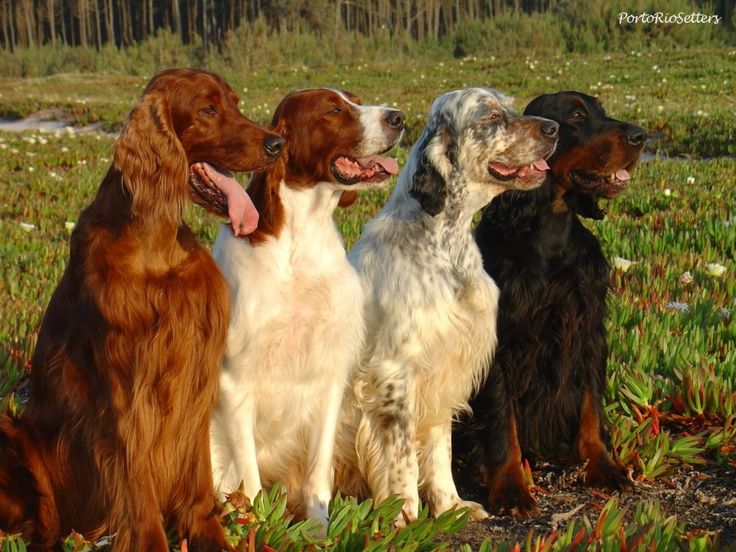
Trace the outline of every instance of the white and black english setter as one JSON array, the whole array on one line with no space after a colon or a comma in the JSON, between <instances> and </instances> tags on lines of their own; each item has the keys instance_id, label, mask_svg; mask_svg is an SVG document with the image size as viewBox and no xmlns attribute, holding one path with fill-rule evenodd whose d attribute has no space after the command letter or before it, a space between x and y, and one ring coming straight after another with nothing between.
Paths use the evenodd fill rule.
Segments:
<instances>
[{"instance_id":1,"label":"white and black english setter","mask_svg":"<svg viewBox=\"0 0 736 552\"><path fill-rule=\"evenodd\" d=\"M361 495L368 491L377 502L393 493L405 499L403 520L417 518L420 492L435 516L457 505L472 507L474 519L488 516L479 504L460 500L451 474L451 426L454 415L467 408L470 395L483 378L496 343L495 320L499 290L483 268L482 258L471 234L472 216L498 194L509 189L533 189L542 183L548 167L544 159L553 153L557 138L558 124L543 118L518 116L512 109L510 98L492 89L472 88L447 93L434 100L427 125L413 149L387 205L370 223L348 257L362 278L365 300L366 341L360 366L355 375L354 395L346 397L343 415L346 421L339 434L337 488L343 492Z\"/></svg>"}]
</instances>

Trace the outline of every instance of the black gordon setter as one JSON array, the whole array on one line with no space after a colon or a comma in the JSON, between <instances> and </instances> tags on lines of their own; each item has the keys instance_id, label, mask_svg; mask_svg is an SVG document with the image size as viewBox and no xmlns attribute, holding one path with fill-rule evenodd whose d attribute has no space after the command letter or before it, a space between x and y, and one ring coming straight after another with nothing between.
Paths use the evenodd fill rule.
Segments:
<instances>
[{"instance_id":1,"label":"black gordon setter","mask_svg":"<svg viewBox=\"0 0 736 552\"><path fill-rule=\"evenodd\" d=\"M585 483L614 490L629 486L626 470L610 458L607 447L608 436L603 424L601 399L606 379L607 344L604 326L605 304L610 269L596 237L579 221L579 216L601 220L605 213L598 206L599 198L611 198L624 189L641 152L647 134L643 129L607 117L597 99L575 91L539 96L528 105L524 114L550 118L560 123L558 147L549 162L551 169L543 186L531 192L508 191L495 198L485 210L475 234L487 271L501 288L498 322L498 348L487 380L471 404L475 417L463 421L455 434L456 459L467 468L484 462L487 472L488 501L491 511L527 517L536 511L536 503L523 479L522 452L535 451L548 455L566 454L570 460L585 462Z\"/></svg>"}]
</instances>

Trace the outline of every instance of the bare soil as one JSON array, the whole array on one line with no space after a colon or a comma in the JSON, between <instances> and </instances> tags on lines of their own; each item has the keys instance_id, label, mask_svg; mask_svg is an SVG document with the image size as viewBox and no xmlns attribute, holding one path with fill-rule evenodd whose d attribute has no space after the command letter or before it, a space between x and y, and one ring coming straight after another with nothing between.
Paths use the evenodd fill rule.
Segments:
<instances>
[{"instance_id":1,"label":"bare soil","mask_svg":"<svg viewBox=\"0 0 736 552\"><path fill-rule=\"evenodd\" d=\"M722 467L694 467L680 466L668 477L652 483L636 483L632 492L617 493L621 507L628 506L626 518L631 520L636 502L658 500L665 515L675 515L680 523L685 523L685 531L705 530L720 533L720 549L736 550L736 470ZM523 543L530 530L540 536L557 529L562 529L573 520L586 516L593 522L597 519L603 506L611 495L595 489L591 489L581 484L579 471L550 464L541 464L534 468L534 483L543 490L534 493L539 505L539 514L532 519L522 520L507 516L492 516L487 520L470 523L457 534L447 536L443 539L452 545L467 543L476 548L487 538L496 543L504 540ZM459 489L462 497L483 503L482 489L472 485L460 484Z\"/></svg>"}]
</instances>

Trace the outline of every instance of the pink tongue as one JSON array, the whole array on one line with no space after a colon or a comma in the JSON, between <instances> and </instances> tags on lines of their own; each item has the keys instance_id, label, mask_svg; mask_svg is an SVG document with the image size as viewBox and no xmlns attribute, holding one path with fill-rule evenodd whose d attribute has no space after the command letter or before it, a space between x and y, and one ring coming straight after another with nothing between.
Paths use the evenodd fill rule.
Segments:
<instances>
[{"instance_id":1,"label":"pink tongue","mask_svg":"<svg viewBox=\"0 0 736 552\"><path fill-rule=\"evenodd\" d=\"M620 180L624 181L629 179L631 177L626 169L620 169L615 173L615 177L619 180Z\"/></svg>"},{"instance_id":2,"label":"pink tongue","mask_svg":"<svg viewBox=\"0 0 736 552\"><path fill-rule=\"evenodd\" d=\"M233 177L229 171L222 171L206 163L202 164L207 175L215 185L225 196L227 200L228 213L235 236L243 236L249 234L254 231L257 227L259 216L257 211L250 198L244 189Z\"/></svg>"},{"instance_id":3,"label":"pink tongue","mask_svg":"<svg viewBox=\"0 0 736 552\"><path fill-rule=\"evenodd\" d=\"M504 176L506 176L515 173L518 169L513 167L509 167L501 163L495 162L488 164L493 170Z\"/></svg>"},{"instance_id":4,"label":"pink tongue","mask_svg":"<svg viewBox=\"0 0 736 552\"><path fill-rule=\"evenodd\" d=\"M534 161L529 165L520 168L510 167L501 163L495 162L490 163L490 167L501 175L506 176L517 173L517 177L524 178L532 171L546 171L550 168L546 161L542 158Z\"/></svg>"},{"instance_id":5,"label":"pink tongue","mask_svg":"<svg viewBox=\"0 0 736 552\"><path fill-rule=\"evenodd\" d=\"M548 164L545 159L541 158L537 160L536 160L532 163L533 167L541 171L549 170L550 168Z\"/></svg>"},{"instance_id":6,"label":"pink tongue","mask_svg":"<svg viewBox=\"0 0 736 552\"><path fill-rule=\"evenodd\" d=\"M399 169L397 161L395 159L378 156L367 156L369 157L360 158L356 160L364 169L369 169L376 164L380 165L387 173L394 175L398 173Z\"/></svg>"}]
</instances>

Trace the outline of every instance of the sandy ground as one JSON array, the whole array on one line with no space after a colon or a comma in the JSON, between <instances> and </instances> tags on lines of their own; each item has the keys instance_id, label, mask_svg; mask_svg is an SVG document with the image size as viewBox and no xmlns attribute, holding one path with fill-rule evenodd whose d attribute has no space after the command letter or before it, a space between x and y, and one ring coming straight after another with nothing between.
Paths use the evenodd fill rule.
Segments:
<instances>
[{"instance_id":1,"label":"sandy ground","mask_svg":"<svg viewBox=\"0 0 736 552\"><path fill-rule=\"evenodd\" d=\"M632 492L618 494L620 506L628 506L626 518L631 520L636 503L648 500L659 500L663 513L677 516L678 522L685 522L685 531L698 530L714 531L719 533L721 547L736 549L736 470L719 467L701 468L683 467L678 468L670 477L651 484L636 483ZM469 543L475 548L487 537L494 543L505 540L523 542L530 530L541 536L558 528L563 529L571 520L580 518L585 515L593 522L598 518L601 508L610 497L607 493L587 488L580 484L578 473L573 469L547 464L543 464L534 470L534 482L545 491L535 493L540 512L538 516L528 520L519 520L506 516L492 516L483 522L471 522L460 532L443 539L452 544ZM459 488L463 498L484 501L477 487L461 484Z\"/></svg>"}]
</instances>

